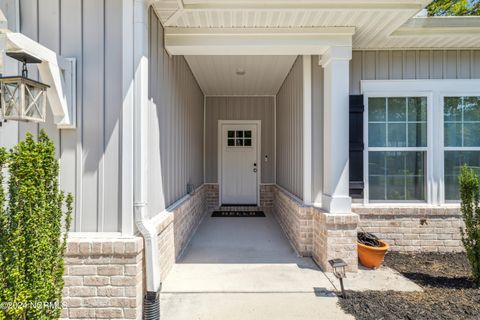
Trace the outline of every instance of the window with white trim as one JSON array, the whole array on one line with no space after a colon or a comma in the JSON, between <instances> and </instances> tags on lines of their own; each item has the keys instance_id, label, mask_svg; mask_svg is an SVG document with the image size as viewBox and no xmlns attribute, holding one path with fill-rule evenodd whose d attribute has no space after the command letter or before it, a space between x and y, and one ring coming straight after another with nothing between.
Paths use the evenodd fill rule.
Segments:
<instances>
[{"instance_id":1,"label":"window with white trim","mask_svg":"<svg viewBox=\"0 0 480 320\"><path fill-rule=\"evenodd\" d=\"M433 205L440 205L452 202L457 204L459 200L458 185L458 177L461 167L465 164L473 168L480 176L480 79L427 79L423 80L361 80L361 91L364 96L365 107L364 120L364 139L365 143L364 160L365 203L386 202L392 203L411 202L423 202Z\"/></svg>"},{"instance_id":2,"label":"window with white trim","mask_svg":"<svg viewBox=\"0 0 480 320\"><path fill-rule=\"evenodd\" d=\"M426 164L427 142L427 98L420 96L386 96L382 97L369 97L367 110L368 132L368 146L367 150L368 168L369 201L373 202L380 201L397 201L401 202L412 201L426 201Z\"/></svg>"},{"instance_id":3,"label":"window with white trim","mask_svg":"<svg viewBox=\"0 0 480 320\"><path fill-rule=\"evenodd\" d=\"M444 137L444 169L445 201L459 201L458 182L458 177L461 167L465 164L472 168L480 175L480 96L443 96L443 103Z\"/></svg>"}]
</instances>

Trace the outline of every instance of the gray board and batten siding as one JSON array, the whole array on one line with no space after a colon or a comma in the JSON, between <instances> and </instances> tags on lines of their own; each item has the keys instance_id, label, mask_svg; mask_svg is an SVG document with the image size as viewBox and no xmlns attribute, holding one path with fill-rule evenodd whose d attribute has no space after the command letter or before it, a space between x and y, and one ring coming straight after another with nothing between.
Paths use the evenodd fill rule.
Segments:
<instances>
[{"instance_id":1,"label":"gray board and batten siding","mask_svg":"<svg viewBox=\"0 0 480 320\"><path fill-rule=\"evenodd\" d=\"M121 228L121 132L122 80L122 2L114 0L21 0L20 5L19 31L63 56L76 58L77 86L76 90L77 120L77 128L73 130L58 130L53 123L50 109L47 113L47 121L41 124L22 122L13 125L15 136L10 141L22 140L27 132L37 135L43 128L54 142L60 162L60 183L63 190L73 193L75 198L75 215L72 226L72 231L93 232L119 232ZM38 79L38 73L35 66L29 66L29 78Z\"/></svg>"},{"instance_id":2,"label":"gray board and batten siding","mask_svg":"<svg viewBox=\"0 0 480 320\"><path fill-rule=\"evenodd\" d=\"M164 48L163 28L153 9L150 9L149 15L150 25L149 40L150 44L149 61L149 117L148 140L148 210L151 217L159 213L173 203L187 194L187 184L192 184L195 188L203 184L203 144L204 96L186 61L183 56L168 56Z\"/></svg>"},{"instance_id":3,"label":"gray board and batten siding","mask_svg":"<svg viewBox=\"0 0 480 320\"><path fill-rule=\"evenodd\" d=\"M276 152L277 156L276 175L276 183L280 186L299 198L303 198L303 66L302 57L299 55L276 96L276 139L277 143Z\"/></svg>"},{"instance_id":4,"label":"gray board and batten siding","mask_svg":"<svg viewBox=\"0 0 480 320\"><path fill-rule=\"evenodd\" d=\"M412 79L480 79L480 50L393 50L389 51L383 50L377 51L353 51L352 58L350 65L350 94L360 94L360 80L389 80Z\"/></svg>"}]
</instances>

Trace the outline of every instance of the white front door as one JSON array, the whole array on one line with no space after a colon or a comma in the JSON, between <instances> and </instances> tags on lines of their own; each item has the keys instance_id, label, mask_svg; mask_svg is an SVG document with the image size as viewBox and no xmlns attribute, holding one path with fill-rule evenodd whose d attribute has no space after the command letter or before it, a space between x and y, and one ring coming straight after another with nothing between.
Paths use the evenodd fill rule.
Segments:
<instances>
[{"instance_id":1,"label":"white front door","mask_svg":"<svg viewBox=\"0 0 480 320\"><path fill-rule=\"evenodd\" d=\"M259 173L259 165L257 157L258 144L257 135L258 129L257 124L247 123L243 124L220 123L221 143L221 168L220 172L221 196L221 204L257 204L257 176Z\"/></svg>"}]
</instances>

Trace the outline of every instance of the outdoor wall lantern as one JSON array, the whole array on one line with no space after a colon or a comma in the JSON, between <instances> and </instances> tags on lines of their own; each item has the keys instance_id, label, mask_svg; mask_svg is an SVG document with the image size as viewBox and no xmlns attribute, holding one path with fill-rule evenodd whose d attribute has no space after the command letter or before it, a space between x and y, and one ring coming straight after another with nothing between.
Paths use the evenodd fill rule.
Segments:
<instances>
[{"instance_id":1,"label":"outdoor wall lantern","mask_svg":"<svg viewBox=\"0 0 480 320\"><path fill-rule=\"evenodd\" d=\"M345 268L348 264L342 259L331 259L333 260L329 260L330 265L332 266L335 277L339 279L342 293L342 297L345 298L347 297L344 289L343 280L346 276L346 272Z\"/></svg>"},{"instance_id":2,"label":"outdoor wall lantern","mask_svg":"<svg viewBox=\"0 0 480 320\"><path fill-rule=\"evenodd\" d=\"M45 122L46 118L46 109L47 91L48 85L28 78L28 74L27 63L39 63L42 61L35 57L24 52L6 52L8 56L17 60L23 63L22 70L22 74L19 76L0 77L0 98L2 117L5 120L29 121L36 122Z\"/></svg>"}]
</instances>

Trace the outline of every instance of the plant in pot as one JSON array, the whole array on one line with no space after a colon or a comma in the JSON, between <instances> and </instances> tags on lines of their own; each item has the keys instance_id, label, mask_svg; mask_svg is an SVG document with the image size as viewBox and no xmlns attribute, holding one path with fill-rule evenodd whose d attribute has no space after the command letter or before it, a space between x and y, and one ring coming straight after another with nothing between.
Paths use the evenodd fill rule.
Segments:
<instances>
[{"instance_id":1,"label":"plant in pot","mask_svg":"<svg viewBox=\"0 0 480 320\"><path fill-rule=\"evenodd\" d=\"M358 232L357 236L358 254L359 261L364 267L376 269L383 263L385 255L390 246L387 243L381 240L376 236L370 233L364 232Z\"/></svg>"}]
</instances>

